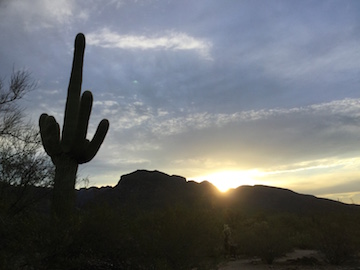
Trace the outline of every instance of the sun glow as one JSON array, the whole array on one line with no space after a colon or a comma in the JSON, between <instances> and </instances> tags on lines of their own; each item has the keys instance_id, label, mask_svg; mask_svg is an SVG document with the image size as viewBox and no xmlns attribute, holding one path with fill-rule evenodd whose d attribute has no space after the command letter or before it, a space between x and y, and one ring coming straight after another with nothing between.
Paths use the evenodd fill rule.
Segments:
<instances>
[{"instance_id":1,"label":"sun glow","mask_svg":"<svg viewBox=\"0 0 360 270\"><path fill-rule=\"evenodd\" d=\"M204 181L208 181L218 188L221 192L225 192L231 188L235 188L242 185L252 185L259 184L259 181L256 180L256 177L258 177L262 174L256 170L250 170L248 171L220 171L212 173L208 175L197 177L194 180L199 182Z\"/></svg>"}]
</instances>

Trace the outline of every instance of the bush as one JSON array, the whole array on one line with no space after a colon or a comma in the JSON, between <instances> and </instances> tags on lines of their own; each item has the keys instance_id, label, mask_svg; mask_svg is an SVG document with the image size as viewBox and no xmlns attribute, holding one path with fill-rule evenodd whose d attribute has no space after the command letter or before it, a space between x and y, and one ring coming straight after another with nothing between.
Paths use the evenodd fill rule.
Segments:
<instances>
[{"instance_id":1,"label":"bush","mask_svg":"<svg viewBox=\"0 0 360 270\"><path fill-rule=\"evenodd\" d=\"M354 240L354 238L347 232L347 228L345 224L340 225L340 224L333 222L332 223L321 226L321 230L319 244L319 248L323 255L324 255L325 261L333 265L339 265L344 263L349 260L355 255L356 251Z\"/></svg>"},{"instance_id":2,"label":"bush","mask_svg":"<svg viewBox=\"0 0 360 270\"><path fill-rule=\"evenodd\" d=\"M103 269L118 269L115 267L121 267L125 269L190 269L195 267L199 269L208 269L216 263L218 247L221 243L221 226L213 212L182 207L176 207L163 210L156 210L129 214L103 206L92 210L83 216L79 232L75 236L72 254L76 253L78 264L86 265L87 269L94 267L103 267L100 265L108 265Z\"/></svg>"},{"instance_id":3,"label":"bush","mask_svg":"<svg viewBox=\"0 0 360 270\"><path fill-rule=\"evenodd\" d=\"M268 264L272 264L276 258L284 256L287 252L291 251L292 247L286 228L274 222L264 221L256 221L249 227L243 231L243 235L238 238L239 244L240 249L245 255L258 257Z\"/></svg>"}]
</instances>

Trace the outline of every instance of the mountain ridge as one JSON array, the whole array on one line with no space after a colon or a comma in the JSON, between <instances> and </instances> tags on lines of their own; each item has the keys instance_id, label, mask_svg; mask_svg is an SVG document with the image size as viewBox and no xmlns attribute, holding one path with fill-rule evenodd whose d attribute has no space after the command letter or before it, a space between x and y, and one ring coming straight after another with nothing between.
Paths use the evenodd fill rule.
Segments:
<instances>
[{"instance_id":1,"label":"mountain ridge","mask_svg":"<svg viewBox=\"0 0 360 270\"><path fill-rule=\"evenodd\" d=\"M360 205L348 204L324 198L319 198L313 195L301 194L288 189L262 185L248 186L241 186L237 188L228 190L226 193L222 193L211 183L206 181L199 183L177 175L169 175L159 171L138 170L122 176L115 187L109 187L81 189L77 191L78 205L80 207L101 203L119 207L124 205L144 210L170 207L178 205L182 205L190 207L197 205L204 207L216 207L240 209L245 211L266 212L285 212L299 214L324 214L332 212L345 213L355 211L360 211Z\"/></svg>"}]
</instances>

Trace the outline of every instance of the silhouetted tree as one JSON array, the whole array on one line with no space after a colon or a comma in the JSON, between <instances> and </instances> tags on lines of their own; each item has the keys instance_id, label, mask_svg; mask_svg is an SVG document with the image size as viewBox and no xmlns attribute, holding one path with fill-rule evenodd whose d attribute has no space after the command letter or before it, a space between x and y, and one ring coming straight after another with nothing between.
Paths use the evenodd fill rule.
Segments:
<instances>
[{"instance_id":1,"label":"silhouetted tree","mask_svg":"<svg viewBox=\"0 0 360 270\"><path fill-rule=\"evenodd\" d=\"M30 193L31 186L49 186L52 182L52 175L53 167L50 161L41 150L41 143L38 129L25 120L23 110L18 103L25 95L34 89L36 85L27 71L13 71L8 87L5 87L4 80L0 80L0 213L14 215L26 208L42 197L38 194Z\"/></svg>"},{"instance_id":2,"label":"silhouetted tree","mask_svg":"<svg viewBox=\"0 0 360 270\"><path fill-rule=\"evenodd\" d=\"M5 87L4 80L0 80L0 119L1 117L0 126L0 135L2 139L5 135L6 136L16 137L22 140L33 141L33 137L23 137L23 131L28 127L23 120L23 115L22 110L18 103L19 100L26 94L31 91L35 88L36 84L31 78L29 72L25 71L13 71L8 87Z\"/></svg>"}]
</instances>

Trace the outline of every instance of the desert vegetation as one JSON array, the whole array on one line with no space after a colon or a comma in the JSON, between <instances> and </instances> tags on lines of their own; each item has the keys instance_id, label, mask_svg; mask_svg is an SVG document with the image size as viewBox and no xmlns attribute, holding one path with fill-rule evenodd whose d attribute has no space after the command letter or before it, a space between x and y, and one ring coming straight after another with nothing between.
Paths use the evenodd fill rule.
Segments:
<instances>
[{"instance_id":1,"label":"desert vegetation","mask_svg":"<svg viewBox=\"0 0 360 270\"><path fill-rule=\"evenodd\" d=\"M220 262L233 259L231 255L226 253L223 244L223 226L226 222L232 230L232 240L238 247L236 258L261 258L265 264L272 264L280 257L296 248L311 249L320 251L326 263L339 265L350 263L359 251L360 232L358 227L360 216L300 216L287 213L280 214L268 213L248 213L240 211L217 208L211 209L186 205L179 205L167 208L147 210L103 204L79 210L73 217L73 224L64 235L63 230L58 236L54 232L49 214L35 207L11 217L2 214L0 226L2 239L0 253L1 269L193 269L215 269Z\"/></svg>"}]
</instances>

